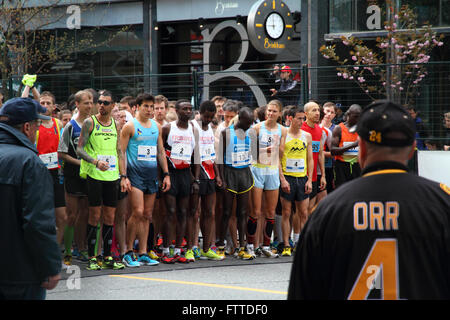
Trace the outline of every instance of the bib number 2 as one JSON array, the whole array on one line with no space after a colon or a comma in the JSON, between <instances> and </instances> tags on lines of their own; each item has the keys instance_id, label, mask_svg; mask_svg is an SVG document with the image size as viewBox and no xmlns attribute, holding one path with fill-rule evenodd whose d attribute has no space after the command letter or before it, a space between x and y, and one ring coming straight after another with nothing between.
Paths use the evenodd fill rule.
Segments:
<instances>
[{"instance_id":1,"label":"bib number 2","mask_svg":"<svg viewBox=\"0 0 450 320\"><path fill-rule=\"evenodd\" d=\"M381 289L382 299L387 300L395 300L399 299L398 284L398 266L397 240L395 239L376 239L372 247L364 265L348 297L349 300L365 300L372 289Z\"/></svg>"}]
</instances>

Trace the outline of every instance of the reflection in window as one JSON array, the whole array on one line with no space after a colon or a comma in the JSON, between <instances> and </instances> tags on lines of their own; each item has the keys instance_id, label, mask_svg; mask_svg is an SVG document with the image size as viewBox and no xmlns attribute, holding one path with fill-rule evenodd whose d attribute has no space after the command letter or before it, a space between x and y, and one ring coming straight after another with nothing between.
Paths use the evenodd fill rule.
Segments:
<instances>
[{"instance_id":1,"label":"reflection in window","mask_svg":"<svg viewBox=\"0 0 450 320\"><path fill-rule=\"evenodd\" d=\"M329 24L331 33L343 32L352 31L353 0L330 0L330 20Z\"/></svg>"}]
</instances>

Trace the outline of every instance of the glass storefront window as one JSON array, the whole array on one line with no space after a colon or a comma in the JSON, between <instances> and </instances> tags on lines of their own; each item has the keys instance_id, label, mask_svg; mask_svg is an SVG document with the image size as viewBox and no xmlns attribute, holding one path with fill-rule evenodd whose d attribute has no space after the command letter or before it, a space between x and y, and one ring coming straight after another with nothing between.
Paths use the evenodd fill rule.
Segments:
<instances>
[{"instance_id":1,"label":"glass storefront window","mask_svg":"<svg viewBox=\"0 0 450 320\"><path fill-rule=\"evenodd\" d=\"M441 11L440 9L441 17L441 25L444 26L450 26L450 0L441 0Z\"/></svg>"},{"instance_id":2,"label":"glass storefront window","mask_svg":"<svg viewBox=\"0 0 450 320\"><path fill-rule=\"evenodd\" d=\"M353 31L352 24L353 9L354 5L354 0L330 0L330 23L329 21L330 30L328 30L332 33L344 32Z\"/></svg>"},{"instance_id":3,"label":"glass storefront window","mask_svg":"<svg viewBox=\"0 0 450 320\"><path fill-rule=\"evenodd\" d=\"M383 30L384 26L386 6L385 1L371 0L329 0L329 33L336 33ZM434 27L446 26L450 26L450 0L395 0L394 3L399 6L406 5L414 9L418 16L418 26L422 25L428 22ZM379 23L375 28L373 17L379 14ZM376 5L378 13L373 10Z\"/></svg>"}]
</instances>

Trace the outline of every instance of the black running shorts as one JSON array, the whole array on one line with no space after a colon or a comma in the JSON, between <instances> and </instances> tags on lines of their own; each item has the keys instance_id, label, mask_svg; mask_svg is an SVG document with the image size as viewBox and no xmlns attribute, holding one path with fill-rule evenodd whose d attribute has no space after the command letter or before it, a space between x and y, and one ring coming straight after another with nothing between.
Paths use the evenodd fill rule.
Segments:
<instances>
[{"instance_id":1,"label":"black running shorts","mask_svg":"<svg viewBox=\"0 0 450 320\"><path fill-rule=\"evenodd\" d=\"M118 196L118 185L117 180L113 181L102 181L94 179L87 175L86 185L87 185L89 207L97 207L102 205L115 208L117 206Z\"/></svg>"},{"instance_id":2,"label":"black running shorts","mask_svg":"<svg viewBox=\"0 0 450 320\"><path fill-rule=\"evenodd\" d=\"M52 177L54 190L54 204L55 208L64 207L66 206L65 201L64 183L63 180L62 176L59 175L57 169L53 169L55 170L49 170L50 173Z\"/></svg>"},{"instance_id":3,"label":"black running shorts","mask_svg":"<svg viewBox=\"0 0 450 320\"><path fill-rule=\"evenodd\" d=\"M170 175L171 185L170 189L166 193L169 195L179 198L189 197L191 193L191 187L192 177L191 173L190 168L185 168L187 169L169 170Z\"/></svg>"},{"instance_id":4,"label":"black running shorts","mask_svg":"<svg viewBox=\"0 0 450 320\"><path fill-rule=\"evenodd\" d=\"M252 173L250 167L242 168L235 168L225 165L224 168L224 179L226 183L227 189L229 191L238 194L245 193L251 190L254 185L254 181Z\"/></svg>"}]
</instances>

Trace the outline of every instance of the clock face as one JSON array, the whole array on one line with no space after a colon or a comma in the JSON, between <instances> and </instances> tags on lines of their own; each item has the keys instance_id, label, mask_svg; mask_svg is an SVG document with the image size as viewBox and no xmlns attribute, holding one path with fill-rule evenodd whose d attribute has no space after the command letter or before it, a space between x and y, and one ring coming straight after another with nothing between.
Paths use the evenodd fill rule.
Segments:
<instances>
[{"instance_id":1,"label":"clock face","mask_svg":"<svg viewBox=\"0 0 450 320\"><path fill-rule=\"evenodd\" d=\"M247 18L247 28L250 41L254 47L257 50L264 54L278 54L287 47L289 42L292 40L294 27L292 14L287 5L281 0L260 0L255 2L251 8Z\"/></svg>"},{"instance_id":2,"label":"clock face","mask_svg":"<svg viewBox=\"0 0 450 320\"><path fill-rule=\"evenodd\" d=\"M269 14L266 21L265 26L266 31L269 36L273 39L277 39L281 37L283 33L285 25L284 24L283 18L276 12L272 12L274 13Z\"/></svg>"}]
</instances>

